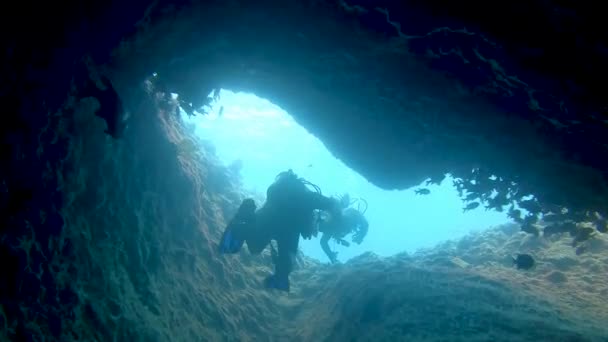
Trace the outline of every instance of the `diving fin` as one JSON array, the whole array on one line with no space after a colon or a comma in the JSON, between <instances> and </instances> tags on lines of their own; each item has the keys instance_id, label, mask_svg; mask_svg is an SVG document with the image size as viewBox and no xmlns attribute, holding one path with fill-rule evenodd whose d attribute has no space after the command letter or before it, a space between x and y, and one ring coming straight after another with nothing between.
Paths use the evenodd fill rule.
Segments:
<instances>
[{"instance_id":1,"label":"diving fin","mask_svg":"<svg viewBox=\"0 0 608 342\"><path fill-rule=\"evenodd\" d=\"M239 239L235 236L233 228L229 226L224 232L220 241L219 248L219 252L223 254L234 254L239 252L242 247L244 243L244 239Z\"/></svg>"},{"instance_id":2,"label":"diving fin","mask_svg":"<svg viewBox=\"0 0 608 342\"><path fill-rule=\"evenodd\" d=\"M256 206L253 199L245 199L241 204L235 216L225 230L220 241L219 248L219 252L223 254L234 254L239 252L243 245L245 240L243 237L244 233L255 219L255 214Z\"/></svg>"}]
</instances>

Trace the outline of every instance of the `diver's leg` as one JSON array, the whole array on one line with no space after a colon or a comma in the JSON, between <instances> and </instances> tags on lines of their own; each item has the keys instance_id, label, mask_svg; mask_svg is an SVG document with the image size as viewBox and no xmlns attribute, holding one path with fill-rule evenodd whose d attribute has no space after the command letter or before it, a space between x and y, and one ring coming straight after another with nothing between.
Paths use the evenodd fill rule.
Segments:
<instances>
[{"instance_id":1,"label":"diver's leg","mask_svg":"<svg viewBox=\"0 0 608 342\"><path fill-rule=\"evenodd\" d=\"M287 278L291 272L293 268L293 264L295 261L296 253L297 251L288 250L288 249L284 247L284 244L278 244L278 252L276 260L277 260L275 267L275 274L281 277Z\"/></svg>"},{"instance_id":2,"label":"diver's leg","mask_svg":"<svg viewBox=\"0 0 608 342\"><path fill-rule=\"evenodd\" d=\"M246 241L248 249L250 253L256 255L261 253L267 246L270 242L270 239L269 239L258 232L258 234L248 234L251 235L247 237Z\"/></svg>"},{"instance_id":3,"label":"diver's leg","mask_svg":"<svg viewBox=\"0 0 608 342\"><path fill-rule=\"evenodd\" d=\"M265 282L267 287L273 288L289 292L290 286L289 279L289 275L293 268L293 265L295 261L299 240L299 232L285 232L288 234L283 234L277 239L278 251L275 264L275 274L268 277Z\"/></svg>"},{"instance_id":4,"label":"diver's leg","mask_svg":"<svg viewBox=\"0 0 608 342\"><path fill-rule=\"evenodd\" d=\"M265 207L263 207L255 213L255 229L249 229L244 236L250 253L255 255L260 253L267 247L270 242L273 228L275 224L273 212Z\"/></svg>"},{"instance_id":5,"label":"diver's leg","mask_svg":"<svg viewBox=\"0 0 608 342\"><path fill-rule=\"evenodd\" d=\"M226 228L220 241L219 248L220 253L234 254L239 252L245 240L251 235L253 230L255 230L255 202L251 199L245 199L240 206L237 212Z\"/></svg>"},{"instance_id":6,"label":"diver's leg","mask_svg":"<svg viewBox=\"0 0 608 342\"><path fill-rule=\"evenodd\" d=\"M327 256L330 260L331 263L335 263L337 260L337 253L334 253L330 248L328 243L331 237L331 235L327 233L323 233L320 243L323 250Z\"/></svg>"}]
</instances>

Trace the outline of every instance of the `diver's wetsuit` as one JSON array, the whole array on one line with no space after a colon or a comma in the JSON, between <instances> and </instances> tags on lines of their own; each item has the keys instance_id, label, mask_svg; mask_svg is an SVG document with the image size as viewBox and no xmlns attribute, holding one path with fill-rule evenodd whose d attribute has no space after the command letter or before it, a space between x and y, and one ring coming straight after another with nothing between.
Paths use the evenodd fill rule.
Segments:
<instances>
[{"instance_id":1,"label":"diver's wetsuit","mask_svg":"<svg viewBox=\"0 0 608 342\"><path fill-rule=\"evenodd\" d=\"M313 211L316 209L330 211L337 207L337 203L333 200L309 189L306 185L292 173L288 172L280 175L274 183L267 189L267 198L265 204L256 214L258 235L247 241L248 246L253 245L261 252L272 239L277 240L278 250L278 256L276 261L275 276L279 278L286 278L291 271L293 261L297 252L300 234L306 239L312 236L314 225ZM257 252L249 247L252 253Z\"/></svg>"},{"instance_id":2,"label":"diver's wetsuit","mask_svg":"<svg viewBox=\"0 0 608 342\"><path fill-rule=\"evenodd\" d=\"M277 240L278 253L275 263L275 274L267 279L267 286L280 288L285 290L289 289L288 276L292 269L292 264L297 252L300 234L305 238L310 238L314 230L314 218L313 213L314 209L329 211L336 215L340 215L339 203L335 200L324 196L309 189L304 181L300 179L291 170L279 174L276 180L267 190L267 198L265 204L255 214L255 223L243 225L244 229L238 229L237 235L246 242L249 250L253 254L257 254L264 250L272 240ZM269 281L277 281L284 285L268 284Z\"/></svg>"},{"instance_id":3,"label":"diver's wetsuit","mask_svg":"<svg viewBox=\"0 0 608 342\"><path fill-rule=\"evenodd\" d=\"M333 264L336 262L336 253L332 252L328 243L331 238L335 238L342 241L348 245L348 243L341 238L354 231L354 234L352 240L360 245L368 230L368 221L361 212L353 208L347 208L343 210L340 220L335 220L331 218L327 221L321 222L319 231L323 233L320 243L323 250Z\"/></svg>"}]
</instances>

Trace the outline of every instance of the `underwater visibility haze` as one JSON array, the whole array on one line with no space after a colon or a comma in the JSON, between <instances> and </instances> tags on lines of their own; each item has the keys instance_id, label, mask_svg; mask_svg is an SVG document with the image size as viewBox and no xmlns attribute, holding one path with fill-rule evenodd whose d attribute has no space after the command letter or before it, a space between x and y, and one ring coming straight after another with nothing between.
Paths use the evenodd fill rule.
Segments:
<instances>
[{"instance_id":1,"label":"underwater visibility haze","mask_svg":"<svg viewBox=\"0 0 608 342\"><path fill-rule=\"evenodd\" d=\"M364 212L371 225L363 244L353 244L346 248L333 241L331 249L338 250L340 260L344 261L368 251L381 256L390 256L404 252L412 253L419 249L433 247L441 242L462 237L470 232L504 224L510 221L505 212L500 213L480 207L466 212L449 176L439 185L435 184L427 185L426 180L417 187L407 190L385 190L375 186L330 153L320 140L303 128L285 111L268 101L251 94L221 90L218 98L208 110L207 115L188 116L182 109L181 114L186 123L193 125L194 131L201 139L211 142L220 160L227 166L233 165L238 168L244 189L257 193L263 199L267 188L277 174L291 168L299 175L319 186L322 192L337 197L348 192L357 209ZM329 261L321 249L317 240L301 240L301 248L305 254L322 261ZM417 194L415 189L427 189L430 193L425 195Z\"/></svg>"},{"instance_id":2,"label":"underwater visibility haze","mask_svg":"<svg viewBox=\"0 0 608 342\"><path fill-rule=\"evenodd\" d=\"M4 110L0 130L0 341L608 341L608 136L607 101L603 84L608 77L608 36L600 6L590 2L536 1L415 1L361 0L159 1L35 3L25 0L2 12L4 29L0 91Z\"/></svg>"}]
</instances>

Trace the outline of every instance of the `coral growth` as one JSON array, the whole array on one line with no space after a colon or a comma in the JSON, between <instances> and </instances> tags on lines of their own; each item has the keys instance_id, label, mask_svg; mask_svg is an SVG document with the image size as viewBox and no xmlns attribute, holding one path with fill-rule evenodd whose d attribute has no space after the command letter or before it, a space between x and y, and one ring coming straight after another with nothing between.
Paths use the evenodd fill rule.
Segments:
<instances>
[{"instance_id":1,"label":"coral growth","mask_svg":"<svg viewBox=\"0 0 608 342\"><path fill-rule=\"evenodd\" d=\"M195 137L187 134L178 118L168 113L143 106L157 117L153 125L142 125L129 141L113 142L102 135L92 120L82 120L81 135L72 141L71 160L79 165L63 186L71 200L64 210L70 240L77 246L79 277L75 283L80 301L75 328L79 336L89 339L204 340L337 340L461 339L467 337L473 340L545 340L565 337L593 339L601 334L598 318L607 315L597 298L603 279L593 279L598 291L588 292L581 277L585 274L597 274L579 265L584 261L598 259L573 255L574 251L568 244L551 243L505 227L465 238L413 256L381 259L368 255L338 267L330 267L302 258L293 277L294 290L289 296L264 291L259 281L268 270L269 257L253 258L245 252L235 257L218 255L215 246L227 217L233 213L242 196L228 173ZM531 252L538 256L540 264L533 272L520 272L511 267L509 255L517 252ZM77 115L87 115L83 108Z\"/></svg>"},{"instance_id":2,"label":"coral growth","mask_svg":"<svg viewBox=\"0 0 608 342\"><path fill-rule=\"evenodd\" d=\"M58 133L68 144L65 159L58 172L64 204L60 211L65 223L48 256L49 276L35 297L58 322L26 310L25 325L16 331L16 317L2 309L3 337L34 336L70 340L222 341L399 340L596 340L605 333L601 322L606 316L606 258L603 235L583 243L584 252L576 254L568 238L557 234L549 237L525 235L515 225L500 227L411 255L401 255L383 259L367 253L343 265L323 265L300 255L292 280L293 288L289 296L264 290L260 280L270 271L270 256L252 257L246 251L234 256L219 255L216 244L227 218L233 215L242 197L233 169L221 166L209 146L191 135L177 116L160 108L150 95L141 94L136 117L123 140L115 140L103 134L103 121L95 116L92 100L71 101L63 114L64 129ZM518 271L511 266L511 255L521 252L535 254L539 264L531 271ZM26 251L40 248L41 240L32 236L18 247ZM65 294L59 303L44 299L49 290ZM70 246L69 258L58 252Z\"/></svg>"}]
</instances>

